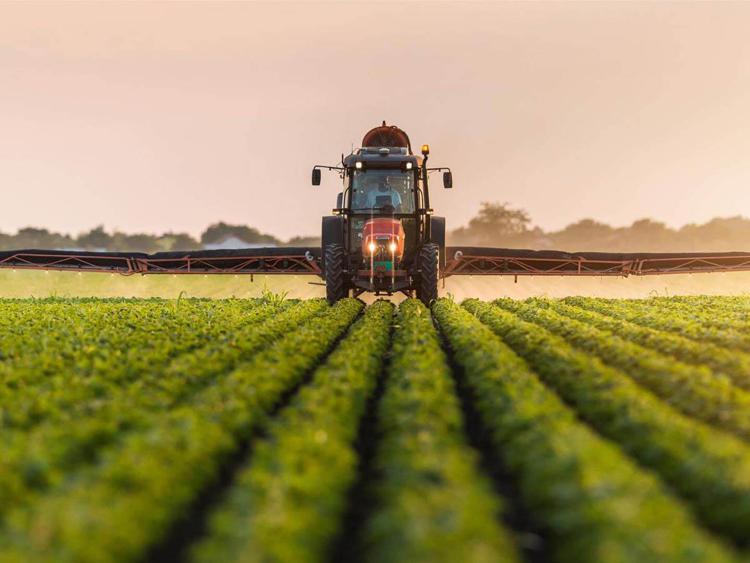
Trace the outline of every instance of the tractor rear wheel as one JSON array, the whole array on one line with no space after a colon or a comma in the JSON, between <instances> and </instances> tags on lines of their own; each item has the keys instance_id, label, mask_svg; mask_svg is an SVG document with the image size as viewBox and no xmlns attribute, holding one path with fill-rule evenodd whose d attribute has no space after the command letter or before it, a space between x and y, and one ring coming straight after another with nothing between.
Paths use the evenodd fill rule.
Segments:
<instances>
[{"instance_id":1,"label":"tractor rear wheel","mask_svg":"<svg viewBox=\"0 0 750 563\"><path fill-rule=\"evenodd\" d=\"M438 271L439 249L438 245L434 243L425 243L419 253L419 272L416 286L417 292L417 296L424 304L428 306L438 298Z\"/></svg>"},{"instance_id":2,"label":"tractor rear wheel","mask_svg":"<svg viewBox=\"0 0 750 563\"><path fill-rule=\"evenodd\" d=\"M325 248L324 266L325 270L326 295L329 303L333 304L342 299L348 296L348 289L344 273L345 255L343 247L338 244L328 244Z\"/></svg>"}]
</instances>

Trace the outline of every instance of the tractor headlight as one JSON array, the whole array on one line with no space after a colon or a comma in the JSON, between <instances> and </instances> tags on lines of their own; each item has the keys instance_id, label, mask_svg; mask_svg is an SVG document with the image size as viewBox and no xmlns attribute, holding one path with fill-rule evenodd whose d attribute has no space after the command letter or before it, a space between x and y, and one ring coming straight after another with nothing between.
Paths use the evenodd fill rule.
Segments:
<instances>
[{"instance_id":1,"label":"tractor headlight","mask_svg":"<svg viewBox=\"0 0 750 563\"><path fill-rule=\"evenodd\" d=\"M389 249L391 253L395 253L398 247L397 243L395 242L390 242L389 247Z\"/></svg>"},{"instance_id":2,"label":"tractor headlight","mask_svg":"<svg viewBox=\"0 0 750 563\"><path fill-rule=\"evenodd\" d=\"M377 246L373 241L369 242L368 247L369 251L374 254L377 248Z\"/></svg>"}]
</instances>

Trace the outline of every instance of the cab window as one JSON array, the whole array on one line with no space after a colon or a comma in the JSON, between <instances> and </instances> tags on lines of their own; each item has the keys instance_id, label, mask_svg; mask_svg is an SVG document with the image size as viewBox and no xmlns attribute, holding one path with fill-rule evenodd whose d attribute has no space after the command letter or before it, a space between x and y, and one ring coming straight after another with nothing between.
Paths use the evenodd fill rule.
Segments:
<instances>
[{"instance_id":1,"label":"cab window","mask_svg":"<svg viewBox=\"0 0 750 563\"><path fill-rule=\"evenodd\" d=\"M399 170L371 170L361 171L354 171L352 190L352 200L351 207L354 212L376 212L413 213L415 208L414 173Z\"/></svg>"}]
</instances>

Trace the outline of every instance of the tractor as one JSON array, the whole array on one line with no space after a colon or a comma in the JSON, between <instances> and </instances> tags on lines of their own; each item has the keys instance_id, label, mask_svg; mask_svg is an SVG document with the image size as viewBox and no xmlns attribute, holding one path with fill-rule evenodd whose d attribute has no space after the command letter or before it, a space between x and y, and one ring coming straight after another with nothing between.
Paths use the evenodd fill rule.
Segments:
<instances>
[{"instance_id":1,"label":"tractor","mask_svg":"<svg viewBox=\"0 0 750 563\"><path fill-rule=\"evenodd\" d=\"M365 134L360 147L341 159L341 166L315 165L312 171L312 184L317 187L321 181L321 169L337 171L343 181L343 189L338 195L333 215L322 218L322 241L321 264L328 302L333 303L350 295L355 297L365 292L371 292L377 295L391 295L398 292L417 297L427 305L437 298L439 273L445 266L445 218L434 216L430 206L428 176L430 172L443 172L443 188L452 188L452 171L448 168L426 168L430 151L428 145L421 145L421 156L413 154L409 138L404 130L384 122Z\"/></svg>"}]
</instances>

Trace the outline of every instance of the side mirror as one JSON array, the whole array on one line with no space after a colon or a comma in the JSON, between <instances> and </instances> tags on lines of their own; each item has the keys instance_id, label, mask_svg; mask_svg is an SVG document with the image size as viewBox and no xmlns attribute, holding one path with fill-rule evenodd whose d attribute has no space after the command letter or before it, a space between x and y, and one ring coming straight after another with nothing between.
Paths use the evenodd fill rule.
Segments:
<instances>
[{"instance_id":1,"label":"side mirror","mask_svg":"<svg viewBox=\"0 0 750 563\"><path fill-rule=\"evenodd\" d=\"M319 186L321 182L321 170L317 168L313 168L312 173L312 185L315 186Z\"/></svg>"},{"instance_id":2,"label":"side mirror","mask_svg":"<svg viewBox=\"0 0 750 563\"><path fill-rule=\"evenodd\" d=\"M341 192L337 194L336 207L337 209L341 209L343 206L343 193Z\"/></svg>"},{"instance_id":3,"label":"side mirror","mask_svg":"<svg viewBox=\"0 0 750 563\"><path fill-rule=\"evenodd\" d=\"M443 173L443 184L445 189L449 189L453 187L452 176L452 171L448 171Z\"/></svg>"}]
</instances>

